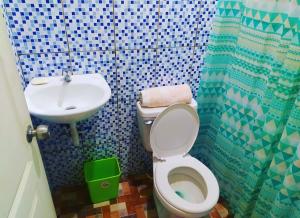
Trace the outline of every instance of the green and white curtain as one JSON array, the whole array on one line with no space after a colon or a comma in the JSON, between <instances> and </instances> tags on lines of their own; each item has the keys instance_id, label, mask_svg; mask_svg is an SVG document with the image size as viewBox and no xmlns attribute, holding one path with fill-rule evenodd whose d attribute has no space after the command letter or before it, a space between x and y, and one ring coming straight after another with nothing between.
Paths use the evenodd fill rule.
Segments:
<instances>
[{"instance_id":1,"label":"green and white curtain","mask_svg":"<svg viewBox=\"0 0 300 218\"><path fill-rule=\"evenodd\" d=\"M277 217L289 218L300 217L300 32L300 1L278 0L251 0L229 1L219 0L211 37L208 47L197 99L201 124L199 135L193 151L202 161L206 163L217 177L221 190L221 194L227 201L236 217Z\"/></svg>"}]
</instances>

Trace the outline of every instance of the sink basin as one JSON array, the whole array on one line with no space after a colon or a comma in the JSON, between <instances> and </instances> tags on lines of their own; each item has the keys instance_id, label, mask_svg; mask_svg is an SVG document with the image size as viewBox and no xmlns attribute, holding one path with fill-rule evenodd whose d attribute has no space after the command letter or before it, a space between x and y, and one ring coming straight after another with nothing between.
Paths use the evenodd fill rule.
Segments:
<instances>
[{"instance_id":1,"label":"sink basin","mask_svg":"<svg viewBox=\"0 0 300 218\"><path fill-rule=\"evenodd\" d=\"M74 123L86 119L94 114L108 101L111 96L111 90L103 76L99 74L86 74L82 75L72 75L69 83L65 82L62 76L41 78L45 84L34 85L33 81L25 88L25 96L29 111L33 115L37 117L51 122L60 123Z\"/></svg>"}]
</instances>

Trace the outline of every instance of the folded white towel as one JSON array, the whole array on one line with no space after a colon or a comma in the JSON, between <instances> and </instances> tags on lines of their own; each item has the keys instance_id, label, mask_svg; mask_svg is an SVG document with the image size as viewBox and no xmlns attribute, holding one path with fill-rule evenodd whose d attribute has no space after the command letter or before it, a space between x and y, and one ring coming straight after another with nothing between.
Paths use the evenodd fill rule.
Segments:
<instances>
[{"instance_id":1,"label":"folded white towel","mask_svg":"<svg viewBox=\"0 0 300 218\"><path fill-rule=\"evenodd\" d=\"M160 107L167 106L178 103L183 103L190 104L192 99L192 93L190 87L186 84L182 84L184 85L167 86L151 88L146 89L142 91L141 92L140 100L141 102L141 106L144 107Z\"/></svg>"}]
</instances>

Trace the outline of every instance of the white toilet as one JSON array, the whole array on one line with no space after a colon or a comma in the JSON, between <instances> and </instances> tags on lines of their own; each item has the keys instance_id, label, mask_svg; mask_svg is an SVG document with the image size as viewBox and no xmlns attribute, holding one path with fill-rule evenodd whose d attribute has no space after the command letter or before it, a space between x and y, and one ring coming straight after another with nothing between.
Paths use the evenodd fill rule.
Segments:
<instances>
[{"instance_id":1,"label":"white toilet","mask_svg":"<svg viewBox=\"0 0 300 218\"><path fill-rule=\"evenodd\" d=\"M211 171L202 163L188 154L196 139L200 125L198 116L196 111L197 107L197 102L193 99L191 104L178 104L167 107L151 108L143 108L138 101L137 103L139 126L141 136L146 149L153 152L153 172L154 194L155 201L158 212L159 218L176 217L202 217L208 214L218 201L219 195L219 188L217 180Z\"/></svg>"}]
</instances>

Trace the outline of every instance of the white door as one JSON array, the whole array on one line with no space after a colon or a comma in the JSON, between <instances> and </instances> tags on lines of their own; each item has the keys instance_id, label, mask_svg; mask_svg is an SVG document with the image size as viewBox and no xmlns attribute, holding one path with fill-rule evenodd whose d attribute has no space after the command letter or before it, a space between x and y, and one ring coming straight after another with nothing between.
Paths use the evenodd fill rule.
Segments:
<instances>
[{"instance_id":1,"label":"white door","mask_svg":"<svg viewBox=\"0 0 300 218\"><path fill-rule=\"evenodd\" d=\"M20 81L16 68L15 59L8 37L4 20L2 8L0 8L0 218L4 218L8 217L15 218L52 218L56 217L54 208L38 145L35 139L31 143L27 143L26 136L26 132L27 126L31 124L29 113L27 108Z\"/></svg>"}]
</instances>

